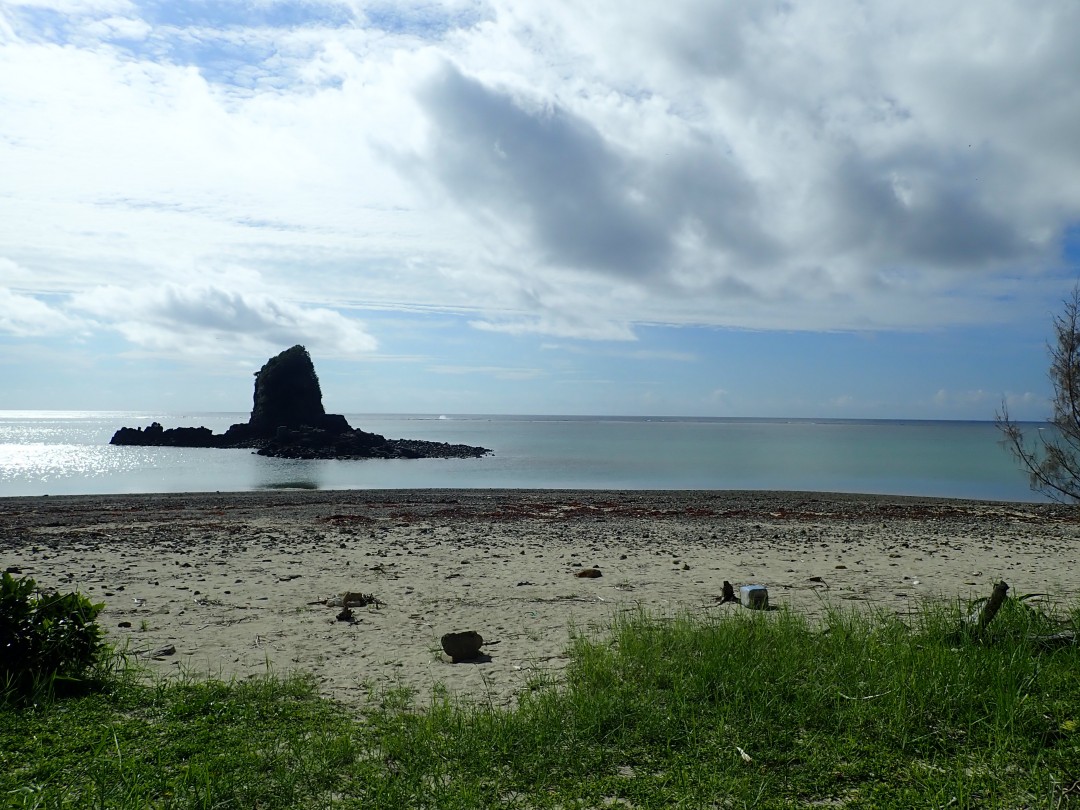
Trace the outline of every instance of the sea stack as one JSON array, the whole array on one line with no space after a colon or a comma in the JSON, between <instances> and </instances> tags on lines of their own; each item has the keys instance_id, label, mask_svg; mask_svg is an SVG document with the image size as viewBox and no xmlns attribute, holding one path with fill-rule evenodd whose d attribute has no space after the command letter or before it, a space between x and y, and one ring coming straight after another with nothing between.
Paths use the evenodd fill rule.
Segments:
<instances>
[{"instance_id":1,"label":"sea stack","mask_svg":"<svg viewBox=\"0 0 1080 810\"><path fill-rule=\"evenodd\" d=\"M311 357L303 345L295 345L268 360L255 375L253 406L249 422L234 425L223 435L227 445L249 442L262 442L274 439L282 428L293 431L306 430L321 430L335 435L353 430L343 415L326 414L322 401L321 387Z\"/></svg>"},{"instance_id":2,"label":"sea stack","mask_svg":"<svg viewBox=\"0 0 1080 810\"><path fill-rule=\"evenodd\" d=\"M304 346L296 345L269 359L256 374L252 411L248 422L234 424L223 434L215 434L207 428L164 428L156 422L144 429L123 427L116 432L109 443L116 445L237 448L252 448L262 455L299 459L422 458L460 458L479 457L492 452L486 448L427 441L401 439L389 440L380 435L353 428L342 414L326 414L322 401L321 387L311 358Z\"/></svg>"},{"instance_id":3,"label":"sea stack","mask_svg":"<svg viewBox=\"0 0 1080 810\"><path fill-rule=\"evenodd\" d=\"M320 384L312 361L305 347L297 345L272 358L256 373L252 413L248 424L254 434L270 436L281 426L296 428L304 426L328 428ZM330 421L341 422L337 427L349 428L343 416Z\"/></svg>"},{"instance_id":4,"label":"sea stack","mask_svg":"<svg viewBox=\"0 0 1080 810\"><path fill-rule=\"evenodd\" d=\"M279 426L298 427L302 425L317 426L325 414L320 384L311 359L305 347L297 345L269 359L255 376L253 403L249 426L259 432L271 432Z\"/></svg>"}]
</instances>

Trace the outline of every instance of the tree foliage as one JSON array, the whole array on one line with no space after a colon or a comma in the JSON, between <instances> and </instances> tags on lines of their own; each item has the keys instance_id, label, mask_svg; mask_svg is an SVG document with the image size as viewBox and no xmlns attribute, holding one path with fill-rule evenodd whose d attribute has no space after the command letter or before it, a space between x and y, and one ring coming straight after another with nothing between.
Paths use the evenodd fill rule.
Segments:
<instances>
[{"instance_id":1,"label":"tree foliage","mask_svg":"<svg viewBox=\"0 0 1080 810\"><path fill-rule=\"evenodd\" d=\"M1046 429L1041 430L1033 437L1026 435L1020 425L1011 419L1005 403L997 416L997 423L1005 438L1005 442L1028 472L1032 489L1060 502L1080 502L1080 283L1065 300L1063 314L1053 317L1054 337L1048 348L1051 360L1049 375L1053 387L1052 414Z\"/></svg>"}]
</instances>

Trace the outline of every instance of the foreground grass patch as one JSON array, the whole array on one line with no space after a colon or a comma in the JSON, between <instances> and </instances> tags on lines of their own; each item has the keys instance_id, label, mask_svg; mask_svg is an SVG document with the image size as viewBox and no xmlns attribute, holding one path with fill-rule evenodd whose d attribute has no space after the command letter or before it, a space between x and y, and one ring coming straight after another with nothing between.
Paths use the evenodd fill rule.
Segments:
<instances>
[{"instance_id":1,"label":"foreground grass patch","mask_svg":"<svg viewBox=\"0 0 1080 810\"><path fill-rule=\"evenodd\" d=\"M351 723L336 707L318 697L309 683L301 679L277 680L271 678L241 683L185 681L144 686L129 677L112 683L104 692L36 707L5 711L0 717L0 798L13 807L128 808L159 807L303 807L322 800L354 757Z\"/></svg>"},{"instance_id":2,"label":"foreground grass patch","mask_svg":"<svg viewBox=\"0 0 1080 810\"><path fill-rule=\"evenodd\" d=\"M406 695L388 694L358 718L319 698L303 679L236 684L189 682L148 687L120 677L103 693L0 713L0 800L20 807L439 807L810 807L1080 807L1080 649L1075 644L1044 651L1037 640L1058 626L1011 600L982 639L957 632L960 611L937 607L907 618L834 612L818 622L787 612L736 611L719 618L630 616L620 619L602 641L575 637L565 684L528 691L513 710L459 705L444 699L416 711Z\"/></svg>"}]
</instances>

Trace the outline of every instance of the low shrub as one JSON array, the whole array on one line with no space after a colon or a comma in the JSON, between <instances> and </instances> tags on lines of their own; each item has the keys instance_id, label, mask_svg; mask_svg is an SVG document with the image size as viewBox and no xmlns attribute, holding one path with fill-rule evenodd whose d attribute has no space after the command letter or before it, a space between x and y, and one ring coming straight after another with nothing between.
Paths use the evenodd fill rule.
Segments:
<instances>
[{"instance_id":1,"label":"low shrub","mask_svg":"<svg viewBox=\"0 0 1080 810\"><path fill-rule=\"evenodd\" d=\"M93 604L87 597L76 592L64 594L39 590L34 580L25 577L17 579L5 571L0 582L0 701L23 698L44 691L51 692L60 684L70 685L84 680L88 671L97 661L103 647L101 629L95 621L104 604Z\"/></svg>"}]
</instances>

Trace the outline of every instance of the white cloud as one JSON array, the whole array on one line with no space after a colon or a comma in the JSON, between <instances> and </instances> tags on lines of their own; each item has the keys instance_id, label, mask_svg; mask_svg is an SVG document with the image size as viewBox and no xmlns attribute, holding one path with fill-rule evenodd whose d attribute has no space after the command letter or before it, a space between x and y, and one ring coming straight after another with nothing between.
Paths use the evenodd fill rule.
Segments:
<instances>
[{"instance_id":1,"label":"white cloud","mask_svg":"<svg viewBox=\"0 0 1080 810\"><path fill-rule=\"evenodd\" d=\"M324 355L350 357L371 353L376 347L376 341L361 323L326 308L302 306L263 292L249 292L208 283L189 285L168 284L134 288L104 286L76 294L72 301L72 308L89 314L121 335L138 349L155 353L196 354L263 353L299 343L319 349Z\"/></svg>"},{"instance_id":2,"label":"white cloud","mask_svg":"<svg viewBox=\"0 0 1080 810\"><path fill-rule=\"evenodd\" d=\"M85 34L97 38L109 40L115 39L144 40L152 33L152 27L143 20L116 16L93 21L87 24L84 29Z\"/></svg>"},{"instance_id":3,"label":"white cloud","mask_svg":"<svg viewBox=\"0 0 1080 810\"><path fill-rule=\"evenodd\" d=\"M66 311L61 301L52 301L27 293L26 289L36 287L34 273L7 258L0 257L0 333L20 337L35 337L78 333L89 328L90 324Z\"/></svg>"},{"instance_id":4,"label":"white cloud","mask_svg":"<svg viewBox=\"0 0 1080 810\"><path fill-rule=\"evenodd\" d=\"M440 374L455 375L479 375L488 376L501 380L528 380L540 378L546 375L545 370L534 368L522 368L495 366L440 365L429 366L430 371Z\"/></svg>"},{"instance_id":5,"label":"white cloud","mask_svg":"<svg viewBox=\"0 0 1080 810\"><path fill-rule=\"evenodd\" d=\"M70 333L80 329L85 326L80 320L72 317L59 308L51 305L34 297L18 293L0 286L0 334L7 334L20 337L43 336Z\"/></svg>"},{"instance_id":6,"label":"white cloud","mask_svg":"<svg viewBox=\"0 0 1080 810\"><path fill-rule=\"evenodd\" d=\"M635 324L649 323L797 329L907 329L1041 317L1059 282L1063 233L1080 221L1080 56L1072 33L1080 29L1080 5L1008 1L884 4L838 0L795 4L677 0L661 7L600 0L585 7L562 0L473 3L140 4L44 0L10 4L0 17L0 243L20 265L40 270L36 292L78 293L83 306L101 294L98 287L165 284L192 267L240 262L288 290L297 310L273 314L266 303L204 291L194 310L248 312L255 333L323 328L342 346L364 346L361 333L327 315L340 305L470 312L477 329L606 340L633 338ZM134 340L180 346L150 320L124 322ZM149 307L158 318L179 317L176 300Z\"/></svg>"},{"instance_id":7,"label":"white cloud","mask_svg":"<svg viewBox=\"0 0 1080 810\"><path fill-rule=\"evenodd\" d=\"M42 9L68 15L107 14L117 14L134 11L137 6L129 0L7 0L7 5L16 9Z\"/></svg>"},{"instance_id":8,"label":"white cloud","mask_svg":"<svg viewBox=\"0 0 1080 810\"><path fill-rule=\"evenodd\" d=\"M934 394L933 401L934 405L944 409L963 410L972 411L976 405L988 413L999 407L1003 401L1010 407L1019 407L1026 408L1041 403L1046 398L1038 396L1031 392L1019 393L996 393L980 389L956 390L940 389Z\"/></svg>"},{"instance_id":9,"label":"white cloud","mask_svg":"<svg viewBox=\"0 0 1080 810\"><path fill-rule=\"evenodd\" d=\"M1045 408L1048 414L1050 404L1047 396L1043 394L1039 394L1029 391L1023 392L1006 392L1003 398L1004 403L1007 409L1011 412L1031 412L1040 408Z\"/></svg>"},{"instance_id":10,"label":"white cloud","mask_svg":"<svg viewBox=\"0 0 1080 810\"><path fill-rule=\"evenodd\" d=\"M589 320L585 318L545 317L534 318L517 316L500 320L473 320L469 322L472 327L484 331L517 335L530 334L596 340L610 340L619 341L634 340L635 336L628 323L599 320Z\"/></svg>"},{"instance_id":11,"label":"white cloud","mask_svg":"<svg viewBox=\"0 0 1080 810\"><path fill-rule=\"evenodd\" d=\"M541 350L568 354L618 358L646 361L657 360L671 362L689 363L698 362L701 358L694 353L682 351L643 349L632 349L628 350L601 348L596 348L594 344L546 343L539 346Z\"/></svg>"}]
</instances>

